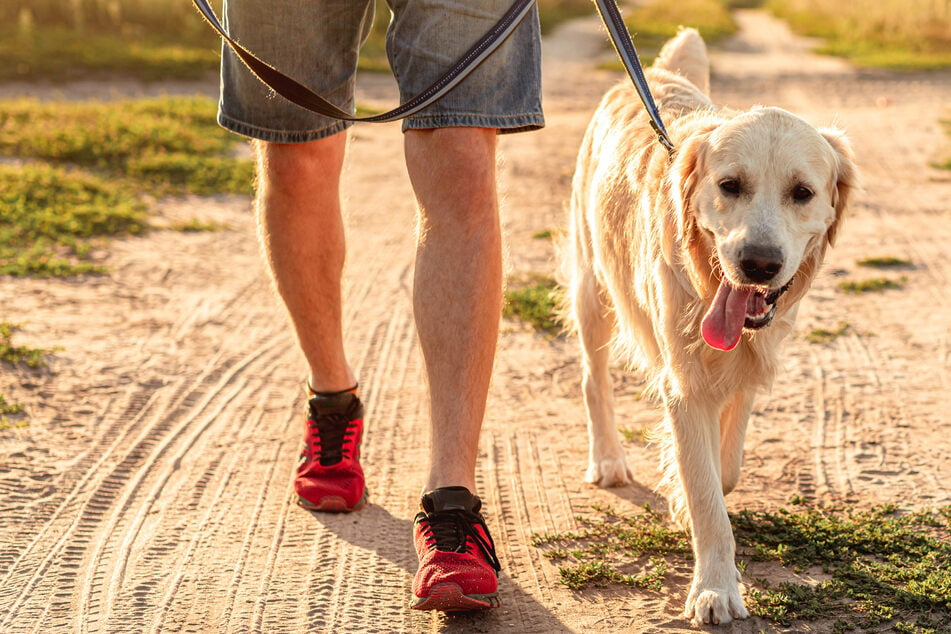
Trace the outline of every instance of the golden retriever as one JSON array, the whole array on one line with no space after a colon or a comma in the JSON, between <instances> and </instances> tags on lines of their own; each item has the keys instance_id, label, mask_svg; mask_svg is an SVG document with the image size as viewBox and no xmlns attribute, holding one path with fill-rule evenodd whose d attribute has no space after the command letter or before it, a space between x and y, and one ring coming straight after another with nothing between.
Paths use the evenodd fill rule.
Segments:
<instances>
[{"instance_id":1,"label":"golden retriever","mask_svg":"<svg viewBox=\"0 0 951 634\"><path fill-rule=\"evenodd\" d=\"M709 66L705 45L696 30L684 29L664 47L647 76L676 148L672 156L656 139L643 108L629 81L615 87L604 98L589 125L581 147L573 183L569 232L564 261L569 317L579 333L582 356L582 386L589 431L588 481L607 487L632 481L614 421L610 364L612 349L626 363L643 371L665 407L662 448L664 475L660 488L670 501L672 515L691 532L695 566L684 614L696 624L728 622L748 616L740 592L734 540L723 496L736 486L743 457L743 442L755 392L769 387L776 372L781 341L792 331L798 306L834 237L857 179L851 148L842 131L815 128L786 110L762 107L738 113L714 107L708 96Z\"/></svg>"}]
</instances>

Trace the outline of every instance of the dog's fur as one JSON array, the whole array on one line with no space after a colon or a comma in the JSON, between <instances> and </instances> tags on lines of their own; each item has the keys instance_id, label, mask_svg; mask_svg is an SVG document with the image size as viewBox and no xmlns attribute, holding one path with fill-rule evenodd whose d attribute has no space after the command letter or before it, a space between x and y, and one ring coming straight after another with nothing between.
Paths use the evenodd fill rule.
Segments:
<instances>
[{"instance_id":1,"label":"dog's fur","mask_svg":"<svg viewBox=\"0 0 951 634\"><path fill-rule=\"evenodd\" d=\"M661 490L668 496L673 516L691 532L696 566L684 613L695 623L724 623L748 616L739 591L732 532L723 496L737 484L743 455L743 441L755 391L769 387L776 372L781 341L791 332L799 303L834 238L857 178L849 143L840 131L814 128L795 115L773 107L734 112L716 108L708 98L709 68L705 44L695 30L685 29L666 45L646 74L677 150L671 158L657 141L630 82L620 84L606 95L590 123L581 148L574 178L569 235L564 259L569 315L581 339L584 395L590 443L588 481L609 487L632 480L614 422L610 360L612 349L623 361L643 371L666 410L663 438L664 474ZM773 304L749 308L742 298L743 320L723 316L741 304L720 298L719 291L754 300L789 283L788 291L777 299L771 323L762 313ZM707 339L707 319L719 309L720 324ZM766 320L757 330L748 329L750 314ZM723 334L730 322L736 335Z\"/></svg>"}]
</instances>

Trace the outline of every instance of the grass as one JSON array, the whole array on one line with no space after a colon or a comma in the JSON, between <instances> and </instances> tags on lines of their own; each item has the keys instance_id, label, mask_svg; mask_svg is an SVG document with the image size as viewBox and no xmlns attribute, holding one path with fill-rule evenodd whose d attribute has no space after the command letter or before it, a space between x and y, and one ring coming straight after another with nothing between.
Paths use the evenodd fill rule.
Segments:
<instances>
[{"instance_id":1,"label":"grass","mask_svg":"<svg viewBox=\"0 0 951 634\"><path fill-rule=\"evenodd\" d=\"M205 221L195 218L173 223L169 226L170 229L186 233L215 232L228 229L227 225L223 223L211 221Z\"/></svg>"},{"instance_id":2,"label":"grass","mask_svg":"<svg viewBox=\"0 0 951 634\"><path fill-rule=\"evenodd\" d=\"M545 229L537 232L532 235L532 238L538 240L552 240L554 236L553 231L549 229Z\"/></svg>"},{"instance_id":3,"label":"grass","mask_svg":"<svg viewBox=\"0 0 951 634\"><path fill-rule=\"evenodd\" d=\"M147 224L144 205L132 191L122 185L87 172L40 164L19 167L0 165L0 274L37 277L66 276L103 272L103 267L90 260L90 251L98 244L97 238L113 235L134 235L145 231Z\"/></svg>"},{"instance_id":4,"label":"grass","mask_svg":"<svg viewBox=\"0 0 951 634\"><path fill-rule=\"evenodd\" d=\"M60 81L89 78L109 74L129 75L144 81L179 80L193 80L207 77L215 72L219 65L220 54L211 30L204 41L190 43L161 38L148 37L141 39L106 33L84 33L61 27L51 26L36 29L28 33L0 28L0 80L53 80Z\"/></svg>"},{"instance_id":5,"label":"grass","mask_svg":"<svg viewBox=\"0 0 951 634\"><path fill-rule=\"evenodd\" d=\"M40 102L32 100L0 101L0 154L19 159L22 164L0 164L0 274L41 277L102 273L104 268L89 257L106 236L142 234L148 227L143 192L157 196L173 194L250 193L253 176L253 162L232 156L238 138L220 129L215 122L215 101L204 97L167 97L113 102ZM180 230L212 230L191 223Z\"/></svg>"},{"instance_id":6,"label":"grass","mask_svg":"<svg viewBox=\"0 0 951 634\"><path fill-rule=\"evenodd\" d=\"M17 325L5 322L0 322L0 361L10 365L21 365L34 369L45 367L44 357L50 350L46 350L14 345L12 338Z\"/></svg>"},{"instance_id":7,"label":"grass","mask_svg":"<svg viewBox=\"0 0 951 634\"><path fill-rule=\"evenodd\" d=\"M910 260L899 258L892 256L881 256L862 259L855 263L860 266L879 269L903 269L912 268L913 264Z\"/></svg>"},{"instance_id":8,"label":"grass","mask_svg":"<svg viewBox=\"0 0 951 634\"><path fill-rule=\"evenodd\" d=\"M13 335L18 325L0 321L0 362L6 366L22 367L37 369L45 367L45 356L50 350L39 349L16 345L13 341ZM10 421L7 416L17 416L23 413L22 404L8 401L6 395L0 394L0 430L28 426L28 421Z\"/></svg>"},{"instance_id":9,"label":"grass","mask_svg":"<svg viewBox=\"0 0 951 634\"><path fill-rule=\"evenodd\" d=\"M795 31L808 35L822 38L826 41L817 50L821 53L845 57L859 66L886 68L898 70L927 70L951 67L951 8L948 4L924 0L861 0L845 3L832 3L821 0L771 0L766 4L772 12L789 22Z\"/></svg>"},{"instance_id":10,"label":"grass","mask_svg":"<svg viewBox=\"0 0 951 634\"><path fill-rule=\"evenodd\" d=\"M898 280L887 278L874 278L863 280L846 280L839 283L838 288L845 293L854 294L858 294L874 292L882 292L888 290L899 290L903 288L907 278L903 276Z\"/></svg>"},{"instance_id":11,"label":"grass","mask_svg":"<svg viewBox=\"0 0 951 634\"><path fill-rule=\"evenodd\" d=\"M113 74L126 74L146 81L202 78L218 68L219 40L187 2L176 0L157 0L150 2L135 0L73 0L66 2L55 0L11 0L0 5L0 74L0 80L21 79L65 80Z\"/></svg>"},{"instance_id":12,"label":"grass","mask_svg":"<svg viewBox=\"0 0 951 634\"><path fill-rule=\"evenodd\" d=\"M250 193L253 170L251 161L234 158L230 153L239 139L216 126L216 101L206 97L169 97L111 102L41 102L25 99L0 102L0 154L61 164L74 164L113 176L134 179L137 187L144 187L154 193L190 193L205 194L221 192Z\"/></svg>"},{"instance_id":13,"label":"grass","mask_svg":"<svg viewBox=\"0 0 951 634\"><path fill-rule=\"evenodd\" d=\"M821 622L833 631L888 628L899 632L939 632L951 628L951 507L905 514L888 504L866 510L846 510L799 506L791 510L746 511L731 515L738 548L738 567L745 571L746 603L751 613L783 626L798 622ZM688 535L671 528L663 515L646 506L638 514L619 514L604 506L577 520L579 531L533 535L533 543L558 565L561 582L574 590L611 585L627 585L660 592L671 571L688 572L692 564ZM806 572L826 578L812 583L775 582L749 575L750 561L770 562L794 573Z\"/></svg>"},{"instance_id":14,"label":"grass","mask_svg":"<svg viewBox=\"0 0 951 634\"><path fill-rule=\"evenodd\" d=\"M560 304L561 290L553 278L537 275L532 275L524 280L518 280L510 279L505 294L505 302L503 308L503 317L519 319L529 324L537 330L552 335L557 335L562 331L563 327L558 315L558 308Z\"/></svg>"},{"instance_id":15,"label":"grass","mask_svg":"<svg viewBox=\"0 0 951 634\"><path fill-rule=\"evenodd\" d=\"M847 333L851 330L851 325L846 322L840 322L836 328L832 330L821 328L816 328L806 335L806 339L811 343L822 344L828 343Z\"/></svg>"}]
</instances>

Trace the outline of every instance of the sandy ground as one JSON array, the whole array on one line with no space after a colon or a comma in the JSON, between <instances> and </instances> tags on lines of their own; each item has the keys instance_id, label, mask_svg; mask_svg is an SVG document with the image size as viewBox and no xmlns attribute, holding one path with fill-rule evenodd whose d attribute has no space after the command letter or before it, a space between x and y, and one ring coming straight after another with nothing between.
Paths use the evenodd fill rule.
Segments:
<instances>
[{"instance_id":1,"label":"sandy ground","mask_svg":"<svg viewBox=\"0 0 951 634\"><path fill-rule=\"evenodd\" d=\"M303 364L259 259L249 201L231 197L163 201L157 213L166 217L214 219L228 224L226 231L198 235L156 230L146 238L114 242L106 259L111 275L77 280L0 280L1 319L25 323L20 343L55 348L48 372L3 372L0 391L27 405L30 426L0 431L0 631L7 632L365 632L678 632L692 629L680 616L690 571L677 569L662 594L620 588L575 593L558 584L558 571L530 541L533 532L570 531L594 503L629 512L644 502L663 505L651 491L658 478L655 449L631 443L628 451L638 484L606 491L582 483L586 454L575 342L549 339L504 322L481 447L478 481L504 567L501 580L502 608L477 616L450 617L407 610L415 563L410 527L426 465L427 394L411 315L414 209L404 169L398 125L356 127L346 174L350 249L346 283L349 351L369 410L364 453L372 504L355 515L315 515L295 507L290 484L300 443ZM796 495L815 501L868 505L890 501L911 509L951 503L951 464L949 343L951 178L927 166L947 148L939 123L951 101L951 75L857 72L843 63L810 55L807 45L764 14L741 13L742 32L714 55L714 99L739 109L759 103L788 107L819 125L834 123L849 129L867 184L787 346L785 371L754 413L743 480L727 501L731 509L777 507ZM545 42L546 130L504 138L501 172L509 273L554 273L554 247L533 234L562 227L576 148L599 97L619 76L593 69L593 59L605 55L596 21L571 23ZM855 264L868 255L911 259L904 290L852 297L835 290L839 280L879 276ZM619 417L629 427L650 426L660 418L657 406L639 399L637 376L617 381ZM850 323L849 333L826 345L809 344L804 335L816 327L833 328ZM763 620L754 619L720 629L731 632L781 631ZM18 85L3 90L52 97L70 88ZM364 99L389 99L393 90L370 78ZM124 94L149 90L132 82L109 90ZM823 626L797 624L790 631L823 631Z\"/></svg>"}]
</instances>

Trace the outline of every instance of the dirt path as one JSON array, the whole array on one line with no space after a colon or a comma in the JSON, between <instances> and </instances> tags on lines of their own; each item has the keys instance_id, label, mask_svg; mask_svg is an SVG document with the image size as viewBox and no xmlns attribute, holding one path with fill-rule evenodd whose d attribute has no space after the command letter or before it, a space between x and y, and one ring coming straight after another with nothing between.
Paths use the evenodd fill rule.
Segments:
<instances>
[{"instance_id":1,"label":"dirt path","mask_svg":"<svg viewBox=\"0 0 951 634\"><path fill-rule=\"evenodd\" d=\"M163 202L162 215L223 220L231 229L209 235L156 231L146 238L113 243L109 276L68 282L0 279L4 320L27 322L20 342L57 348L48 373L0 377L0 392L13 392L30 410L30 427L0 431L0 631L7 632L365 632L673 632L690 629L680 617L688 571L678 571L664 594L620 589L574 593L559 585L557 569L529 542L533 532L570 530L595 502L624 511L649 500L656 505L656 451L635 444L628 448L638 485L606 491L582 483L586 454L574 341L549 340L504 323L481 449L479 485L504 567L501 586L504 607L481 616L452 618L407 610L414 565L410 524L426 462L427 415L424 382L410 309L414 216L397 125L357 127L347 171L350 251L347 275L348 346L369 410L364 452L372 505L353 516L313 515L293 505L291 479L299 447L302 363L258 257L249 203L236 197ZM860 158L866 184L832 259L803 308L798 334L788 345L786 371L754 413L743 480L728 502L733 509L781 505L792 496L865 505L893 501L908 509L951 503L951 470L949 309L951 221L946 212L951 179L927 166L942 146L939 120L951 99L951 74L901 75L856 72L839 62L809 55L806 44L763 14L743 12L743 32L715 57L714 98L735 108L761 103L791 108L818 124L836 123L848 129ZM589 114L616 75L592 70L600 36L595 21L582 21L559 31L545 46L546 130L504 139L502 177L509 271L553 273L553 247L533 234L562 226L575 152ZM859 258L886 255L912 260L904 290L850 297L834 289L840 279L878 276L855 265ZM636 377L619 381L618 412L627 427L650 426L658 419L657 407L639 400ZM849 333L826 345L809 344L803 333L850 323ZM754 619L720 631L751 632L777 629Z\"/></svg>"}]
</instances>

